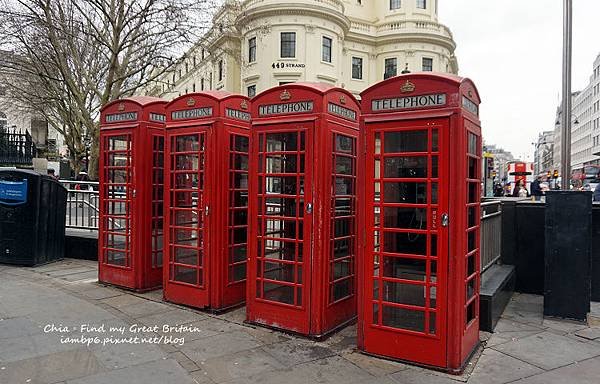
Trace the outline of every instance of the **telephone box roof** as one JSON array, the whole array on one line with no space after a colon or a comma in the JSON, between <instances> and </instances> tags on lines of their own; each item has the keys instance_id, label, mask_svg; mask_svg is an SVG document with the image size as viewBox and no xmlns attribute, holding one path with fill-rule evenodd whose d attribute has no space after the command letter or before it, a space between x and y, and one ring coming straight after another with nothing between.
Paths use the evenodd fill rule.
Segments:
<instances>
[{"instance_id":1,"label":"telephone box roof","mask_svg":"<svg viewBox=\"0 0 600 384\"><path fill-rule=\"evenodd\" d=\"M350 92L345 89L332 85L320 82L295 82L270 88L256 95L253 99L257 99L267 93L274 92L278 90L297 88L305 89L310 90L323 95L333 90L336 91L345 93L352 97L355 101L356 100L355 96Z\"/></svg>"},{"instance_id":2,"label":"telephone box roof","mask_svg":"<svg viewBox=\"0 0 600 384\"><path fill-rule=\"evenodd\" d=\"M131 102L136 104L142 107L146 107L152 104L159 103L167 104L167 101L161 98L154 97L148 96L134 96L112 101L104 105L100 110L103 110L116 103L125 102Z\"/></svg>"},{"instance_id":3,"label":"telephone box roof","mask_svg":"<svg viewBox=\"0 0 600 384\"><path fill-rule=\"evenodd\" d=\"M456 75L443 73L421 72L404 74L403 74L389 78L373 85L361 92L361 97L372 92L373 90L388 84L396 82L401 82L407 79L427 80L436 81L442 81L458 87L467 82L471 84L479 100L480 100L479 92L471 79L461 77Z\"/></svg>"}]
</instances>

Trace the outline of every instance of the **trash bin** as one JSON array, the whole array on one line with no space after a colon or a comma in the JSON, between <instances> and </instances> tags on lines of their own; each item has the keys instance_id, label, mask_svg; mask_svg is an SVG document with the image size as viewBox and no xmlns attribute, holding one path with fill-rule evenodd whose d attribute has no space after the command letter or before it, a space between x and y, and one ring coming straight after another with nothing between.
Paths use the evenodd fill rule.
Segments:
<instances>
[{"instance_id":1,"label":"trash bin","mask_svg":"<svg viewBox=\"0 0 600 384\"><path fill-rule=\"evenodd\" d=\"M33 266L58 260L64 258L65 240L65 223L67 190L55 180L47 176L30 170L0 169L0 263Z\"/></svg>"}]
</instances>

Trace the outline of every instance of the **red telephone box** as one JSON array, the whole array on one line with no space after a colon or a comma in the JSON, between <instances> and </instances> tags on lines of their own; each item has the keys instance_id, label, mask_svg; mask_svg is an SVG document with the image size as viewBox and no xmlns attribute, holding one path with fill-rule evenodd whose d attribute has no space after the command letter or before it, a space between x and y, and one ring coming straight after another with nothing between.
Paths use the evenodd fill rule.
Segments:
<instances>
[{"instance_id":1,"label":"red telephone box","mask_svg":"<svg viewBox=\"0 0 600 384\"><path fill-rule=\"evenodd\" d=\"M127 288L141 291L159 288L162 282L163 204L163 163L165 115L164 108L167 102L159 98L147 97L132 97L108 103L101 111L99 173L100 177L99 270L99 281Z\"/></svg>"},{"instance_id":2,"label":"red telephone box","mask_svg":"<svg viewBox=\"0 0 600 384\"><path fill-rule=\"evenodd\" d=\"M364 220L361 224L366 230L366 240L360 266L359 327L359 348L367 353L457 372L461 369L479 344L479 296L480 274L479 230L480 226L481 132L478 114L480 99L474 84L469 80L454 76L422 73L398 76L375 85L362 92L362 126L366 139Z\"/></svg>"},{"instance_id":3,"label":"red telephone box","mask_svg":"<svg viewBox=\"0 0 600 384\"><path fill-rule=\"evenodd\" d=\"M356 205L359 107L353 96L345 90L318 83L295 83L269 89L253 99L252 111L253 119L252 126L249 233L251 239L248 277L247 318L250 322L318 338L356 318L356 300L355 261L357 250Z\"/></svg>"},{"instance_id":4,"label":"red telephone box","mask_svg":"<svg viewBox=\"0 0 600 384\"><path fill-rule=\"evenodd\" d=\"M246 294L247 231L248 199L248 163L250 115L248 98L219 91L211 91L185 95L170 102L167 107L165 185L165 243L164 296L165 300L194 307L220 311L244 302Z\"/></svg>"}]
</instances>

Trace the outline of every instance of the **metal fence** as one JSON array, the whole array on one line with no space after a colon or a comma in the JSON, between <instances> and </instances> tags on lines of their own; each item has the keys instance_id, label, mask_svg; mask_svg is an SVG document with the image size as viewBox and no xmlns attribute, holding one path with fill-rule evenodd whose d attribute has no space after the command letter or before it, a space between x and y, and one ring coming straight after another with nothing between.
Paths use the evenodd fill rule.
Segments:
<instances>
[{"instance_id":1,"label":"metal fence","mask_svg":"<svg viewBox=\"0 0 600 384\"><path fill-rule=\"evenodd\" d=\"M481 271L482 273L498 261L501 256L502 219L502 204L500 200L481 203L482 218L481 216L481 235L480 239L481 259Z\"/></svg>"},{"instance_id":2,"label":"metal fence","mask_svg":"<svg viewBox=\"0 0 600 384\"><path fill-rule=\"evenodd\" d=\"M99 208L99 201L98 182L73 181L69 180L60 180L60 183L67 188L68 192L66 215L66 228L72 228L94 230L98 230Z\"/></svg>"},{"instance_id":3,"label":"metal fence","mask_svg":"<svg viewBox=\"0 0 600 384\"><path fill-rule=\"evenodd\" d=\"M0 166L17 166L32 165L32 161L36 154L36 149L32 137L28 131L22 132L15 129L0 125Z\"/></svg>"}]
</instances>

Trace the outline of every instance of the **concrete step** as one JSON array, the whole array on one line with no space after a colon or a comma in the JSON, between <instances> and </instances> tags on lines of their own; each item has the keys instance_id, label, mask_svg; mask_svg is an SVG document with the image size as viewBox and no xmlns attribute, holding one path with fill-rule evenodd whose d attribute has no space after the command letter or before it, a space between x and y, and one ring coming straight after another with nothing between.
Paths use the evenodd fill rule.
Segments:
<instances>
[{"instance_id":1,"label":"concrete step","mask_svg":"<svg viewBox=\"0 0 600 384\"><path fill-rule=\"evenodd\" d=\"M600 327L600 302L591 302L591 310L589 314L588 315L588 325L592 327Z\"/></svg>"}]
</instances>

